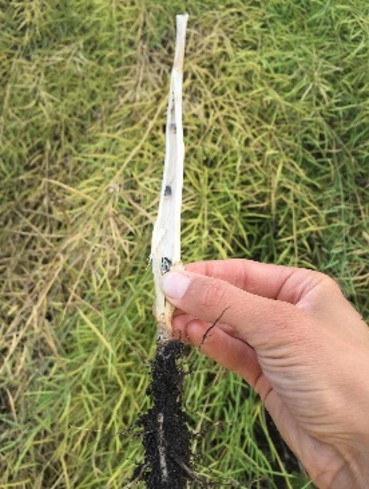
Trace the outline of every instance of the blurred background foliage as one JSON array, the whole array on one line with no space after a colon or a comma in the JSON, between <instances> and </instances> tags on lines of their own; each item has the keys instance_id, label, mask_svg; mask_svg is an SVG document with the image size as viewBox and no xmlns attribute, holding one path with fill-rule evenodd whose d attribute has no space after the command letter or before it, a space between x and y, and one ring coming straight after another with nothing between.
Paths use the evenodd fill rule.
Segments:
<instances>
[{"instance_id":1,"label":"blurred background foliage","mask_svg":"<svg viewBox=\"0 0 369 489\"><path fill-rule=\"evenodd\" d=\"M147 404L148 363L155 350L155 326L151 311L153 288L148 258L153 224L157 210L164 155L165 110L174 43L176 13L190 13L184 80L185 176L183 219L183 261L240 257L322 270L338 280L347 296L368 321L369 317L369 8L367 0L232 0L221 2L214 0L0 0L0 224L0 487L30 489L143 487L128 481L142 455L139 438L129 429ZM238 379L192 350L186 358L187 377L185 401L196 435L193 447L198 475L219 487L252 488L307 487L296 463L290 462L282 445L269 430L258 398Z\"/></svg>"}]
</instances>

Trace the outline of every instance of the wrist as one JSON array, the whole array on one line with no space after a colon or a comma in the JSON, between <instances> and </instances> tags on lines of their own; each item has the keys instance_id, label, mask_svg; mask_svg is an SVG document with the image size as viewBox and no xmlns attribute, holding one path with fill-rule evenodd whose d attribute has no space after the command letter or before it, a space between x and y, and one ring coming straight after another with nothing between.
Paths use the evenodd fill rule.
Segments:
<instances>
[{"instance_id":1,"label":"wrist","mask_svg":"<svg viewBox=\"0 0 369 489\"><path fill-rule=\"evenodd\" d=\"M358 489L367 489L369 482L369 477L367 465L359 466L356 462L355 464L351 464L344 467L339 471L333 479L331 485L326 488L335 489L353 488Z\"/></svg>"},{"instance_id":2,"label":"wrist","mask_svg":"<svg viewBox=\"0 0 369 489\"><path fill-rule=\"evenodd\" d=\"M342 462L338 468L333 471L321 471L317 473L312 472L311 474L313 481L319 489L345 489L349 488L362 489L367 489L369 486L369 454L362 454L356 457L350 457L347 459L342 459Z\"/></svg>"}]
</instances>

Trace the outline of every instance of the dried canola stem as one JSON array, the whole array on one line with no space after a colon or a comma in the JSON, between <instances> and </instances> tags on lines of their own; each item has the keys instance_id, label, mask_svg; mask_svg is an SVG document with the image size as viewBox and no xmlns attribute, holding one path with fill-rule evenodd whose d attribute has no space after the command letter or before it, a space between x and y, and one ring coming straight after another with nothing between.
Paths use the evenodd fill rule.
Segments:
<instances>
[{"instance_id":1,"label":"dried canola stem","mask_svg":"<svg viewBox=\"0 0 369 489\"><path fill-rule=\"evenodd\" d=\"M154 314L157 320L158 336L159 342L165 342L171 338L173 307L166 299L160 288L161 276L171 269L182 269L181 258L180 233L183 178L184 150L182 119L182 86L186 31L188 14L176 16L176 41L174 61L172 70L168 100L166 131L166 151L158 214L153 231L151 249L151 257L155 288L155 295Z\"/></svg>"}]
</instances>

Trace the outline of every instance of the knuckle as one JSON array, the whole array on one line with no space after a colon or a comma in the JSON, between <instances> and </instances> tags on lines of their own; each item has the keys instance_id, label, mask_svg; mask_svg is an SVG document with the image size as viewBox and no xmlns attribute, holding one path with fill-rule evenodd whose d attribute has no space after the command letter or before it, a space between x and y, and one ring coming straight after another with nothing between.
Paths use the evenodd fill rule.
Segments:
<instances>
[{"instance_id":1,"label":"knuckle","mask_svg":"<svg viewBox=\"0 0 369 489\"><path fill-rule=\"evenodd\" d=\"M328 276L325 276L325 284L328 289L333 291L341 293L341 288L338 282L334 279Z\"/></svg>"},{"instance_id":2,"label":"knuckle","mask_svg":"<svg viewBox=\"0 0 369 489\"><path fill-rule=\"evenodd\" d=\"M201 305L208 307L212 307L216 308L223 302L225 295L226 289L224 285L221 281L214 279L209 279L203 284L201 293L199 297Z\"/></svg>"},{"instance_id":3,"label":"knuckle","mask_svg":"<svg viewBox=\"0 0 369 489\"><path fill-rule=\"evenodd\" d=\"M341 288L338 282L334 279L328 275L325 274L321 272L313 272L315 276L315 280L318 284L322 290L324 290L329 293L338 292L342 293L341 292Z\"/></svg>"}]
</instances>

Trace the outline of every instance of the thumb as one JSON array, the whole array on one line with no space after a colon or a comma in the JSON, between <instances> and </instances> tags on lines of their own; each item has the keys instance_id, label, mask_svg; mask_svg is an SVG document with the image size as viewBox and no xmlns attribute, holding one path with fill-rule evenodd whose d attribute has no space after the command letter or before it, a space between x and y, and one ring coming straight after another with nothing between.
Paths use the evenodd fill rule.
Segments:
<instances>
[{"instance_id":1,"label":"thumb","mask_svg":"<svg viewBox=\"0 0 369 489\"><path fill-rule=\"evenodd\" d=\"M242 339L256 350L260 350L280 345L281 343L290 342L300 336L304 336L306 320L304 312L295 306L288 303L259 296L245 291L223 280L194 273L173 271L165 274L162 281L162 289L167 298L174 306L191 315L207 322L213 323L221 318L222 323L226 323L232 326ZM303 315L305 317L305 321L301 320Z\"/></svg>"}]
</instances>

